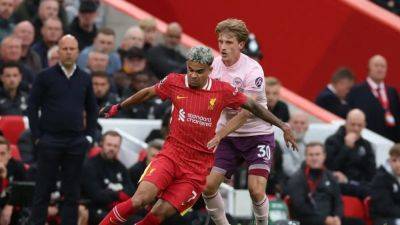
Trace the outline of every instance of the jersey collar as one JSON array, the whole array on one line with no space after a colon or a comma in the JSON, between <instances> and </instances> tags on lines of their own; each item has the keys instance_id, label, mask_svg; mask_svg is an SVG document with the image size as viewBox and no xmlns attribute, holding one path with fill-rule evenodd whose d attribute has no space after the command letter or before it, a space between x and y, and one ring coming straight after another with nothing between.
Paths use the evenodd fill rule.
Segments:
<instances>
[{"instance_id":1,"label":"jersey collar","mask_svg":"<svg viewBox=\"0 0 400 225\"><path fill-rule=\"evenodd\" d=\"M203 86L202 90L206 90L209 91L211 90L212 83L212 79L210 78L208 78L207 83ZM188 75L185 75L185 86L188 88L190 88L188 82Z\"/></svg>"}]
</instances>

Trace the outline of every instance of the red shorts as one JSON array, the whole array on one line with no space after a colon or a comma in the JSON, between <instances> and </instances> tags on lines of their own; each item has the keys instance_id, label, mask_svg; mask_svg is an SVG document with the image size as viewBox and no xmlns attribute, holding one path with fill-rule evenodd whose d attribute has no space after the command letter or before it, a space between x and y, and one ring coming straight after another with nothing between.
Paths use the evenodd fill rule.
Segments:
<instances>
[{"instance_id":1,"label":"red shorts","mask_svg":"<svg viewBox=\"0 0 400 225\"><path fill-rule=\"evenodd\" d=\"M200 196L204 189L208 173L199 173L184 167L161 152L161 153L157 155L147 167L139 181L147 181L156 185L160 189L159 198L160 198L168 202L177 209L177 211L183 214L186 210L190 209ZM207 171L211 170L212 158L208 166Z\"/></svg>"}]
</instances>

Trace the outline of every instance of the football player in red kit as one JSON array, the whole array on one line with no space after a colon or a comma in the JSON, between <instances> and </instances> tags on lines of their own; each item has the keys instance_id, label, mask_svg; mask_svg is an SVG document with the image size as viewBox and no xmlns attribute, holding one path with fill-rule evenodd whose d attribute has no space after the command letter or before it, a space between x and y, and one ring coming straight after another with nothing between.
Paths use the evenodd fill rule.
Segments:
<instances>
[{"instance_id":1,"label":"football player in red kit","mask_svg":"<svg viewBox=\"0 0 400 225\"><path fill-rule=\"evenodd\" d=\"M191 49L188 54L187 68L188 74L171 74L154 86L141 90L121 103L103 108L100 113L108 117L116 115L120 109L145 101L157 95L164 100L168 99L174 104L171 118L170 131L162 150L152 161L148 166L143 175L137 190L132 198L115 206L111 212L104 218L100 225L113 224L121 224L127 221L127 218L142 208L158 199L150 212L136 225L158 225L166 218L178 212L182 213L191 207L201 195L208 175L213 164L213 149L207 148L207 142L215 135L215 129L221 113L224 108L244 108L266 121L282 129L284 133L285 141L295 147L295 141L289 127L262 106L235 89L229 84L208 77L212 69L211 65L213 61L212 51L208 47L199 46Z\"/></svg>"}]
</instances>

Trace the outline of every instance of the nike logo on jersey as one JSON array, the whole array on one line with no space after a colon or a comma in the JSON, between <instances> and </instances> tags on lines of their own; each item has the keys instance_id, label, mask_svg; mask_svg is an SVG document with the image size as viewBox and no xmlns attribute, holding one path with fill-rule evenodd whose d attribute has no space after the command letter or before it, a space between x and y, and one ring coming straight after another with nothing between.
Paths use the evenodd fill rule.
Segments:
<instances>
[{"instance_id":1,"label":"nike logo on jersey","mask_svg":"<svg viewBox=\"0 0 400 225\"><path fill-rule=\"evenodd\" d=\"M177 97L178 101L180 99L185 99L189 97L186 96L182 96L178 95Z\"/></svg>"}]
</instances>

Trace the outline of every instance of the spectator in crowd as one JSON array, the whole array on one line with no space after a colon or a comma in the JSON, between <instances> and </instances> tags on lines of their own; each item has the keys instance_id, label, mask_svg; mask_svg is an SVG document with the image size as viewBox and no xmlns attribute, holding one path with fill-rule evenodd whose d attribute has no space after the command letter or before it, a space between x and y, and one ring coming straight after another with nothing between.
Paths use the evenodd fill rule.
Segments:
<instances>
[{"instance_id":1,"label":"spectator in crowd","mask_svg":"<svg viewBox=\"0 0 400 225\"><path fill-rule=\"evenodd\" d=\"M280 100L279 101L280 95L281 82L275 77L266 77L265 82L265 88L266 92L268 109L277 117L283 121L285 122L289 121L289 112L287 104Z\"/></svg>"},{"instance_id":2,"label":"spectator in crowd","mask_svg":"<svg viewBox=\"0 0 400 225\"><path fill-rule=\"evenodd\" d=\"M178 23L174 22L169 24L165 33L163 36L164 42L161 44L148 50L147 54L150 68L155 74L159 79L163 79L166 75L172 72L180 72L185 71L186 65L186 58L179 50L182 32L182 28Z\"/></svg>"},{"instance_id":3,"label":"spectator in crowd","mask_svg":"<svg viewBox=\"0 0 400 225\"><path fill-rule=\"evenodd\" d=\"M145 142L148 143L155 139L160 139L164 140L167 136L169 132L169 128L171 117L171 107L167 107L166 111L165 112L162 117L162 120L160 129L153 129L147 137L146 136Z\"/></svg>"},{"instance_id":4,"label":"spectator in crowd","mask_svg":"<svg viewBox=\"0 0 400 225\"><path fill-rule=\"evenodd\" d=\"M32 140L31 133L30 129L26 129L25 131L21 133L20 137L18 138L17 145L18 148L21 156L21 162L30 166L36 161L36 155L35 157L36 152L34 150Z\"/></svg>"},{"instance_id":5,"label":"spectator in crowd","mask_svg":"<svg viewBox=\"0 0 400 225\"><path fill-rule=\"evenodd\" d=\"M115 37L116 39L115 33L112 29L108 28L101 28L98 32L95 38L92 46L87 47L83 50L79 56L77 64L82 68L85 68L87 65L88 57L89 53L93 50L98 51L105 53L109 55L109 62L106 71L108 74L112 74L117 71L121 69L121 61L118 54L114 51L115 45Z\"/></svg>"},{"instance_id":6,"label":"spectator in crowd","mask_svg":"<svg viewBox=\"0 0 400 225\"><path fill-rule=\"evenodd\" d=\"M128 29L125 33L121 42L118 52L122 61L125 55L125 54L130 48L135 47L141 49L143 49L144 45L144 33L141 28L137 26L133 26Z\"/></svg>"},{"instance_id":7,"label":"spectator in crowd","mask_svg":"<svg viewBox=\"0 0 400 225\"><path fill-rule=\"evenodd\" d=\"M148 70L146 57L144 51L136 47L132 47L125 52L122 61L122 67L120 71L116 72L113 76L117 91L120 96L123 96L130 87L132 80L133 74L146 70Z\"/></svg>"},{"instance_id":8,"label":"spectator in crowd","mask_svg":"<svg viewBox=\"0 0 400 225\"><path fill-rule=\"evenodd\" d=\"M133 105L133 106L122 109L121 113L123 117L140 119L160 119L164 113L166 109L167 105L159 98L152 98L140 104ZM124 95L122 99L125 99L137 92L147 87L151 86L151 74L147 71L142 71L132 75L132 81L130 87Z\"/></svg>"},{"instance_id":9,"label":"spectator in crowd","mask_svg":"<svg viewBox=\"0 0 400 225\"><path fill-rule=\"evenodd\" d=\"M327 86L319 95L316 99L316 104L325 109L343 118L346 118L347 114L350 110L350 106L348 104L346 100L347 95L354 83L355 78L353 74L349 69L345 68L339 68L333 75L331 81Z\"/></svg>"},{"instance_id":10,"label":"spectator in crowd","mask_svg":"<svg viewBox=\"0 0 400 225\"><path fill-rule=\"evenodd\" d=\"M371 206L370 210L371 215L374 220L374 225L397 225L400 218L400 144L395 144L389 152L389 158L386 164L382 165L377 172L371 183Z\"/></svg>"},{"instance_id":11,"label":"spectator in crowd","mask_svg":"<svg viewBox=\"0 0 400 225\"><path fill-rule=\"evenodd\" d=\"M108 212L110 210L118 203L128 200L133 193L135 189L129 176L128 171L118 159L118 155L120 150L122 139L121 135L115 131L107 131L102 137L100 142L101 150L100 154L90 159L85 163L83 173L83 181L82 186L84 194L88 197L91 202L89 209L89 218L90 224L98 224Z\"/></svg>"},{"instance_id":12,"label":"spectator in crowd","mask_svg":"<svg viewBox=\"0 0 400 225\"><path fill-rule=\"evenodd\" d=\"M28 100L28 111L29 123L32 133L32 137L38 151L38 167L31 219L31 224L44 224L46 217L50 194L49 190L55 185L57 173L61 175L63 197L61 211L61 224L77 224L78 202L80 190L80 177L83 161L91 140L93 140L98 112L96 101L93 91L90 75L81 70L76 64L79 50L77 41L72 35L66 35L60 39L59 44L60 63L47 69L38 74Z\"/></svg>"},{"instance_id":13,"label":"spectator in crowd","mask_svg":"<svg viewBox=\"0 0 400 225\"><path fill-rule=\"evenodd\" d=\"M0 207L1 211L0 222L3 225L13 224L17 224L17 218L13 214L17 212L14 210L14 206L9 203L9 185L14 181L22 181L26 179L26 175L24 165L11 157L11 151L9 143L4 137L0 136L0 180L1 184L0 191Z\"/></svg>"},{"instance_id":14,"label":"spectator in crowd","mask_svg":"<svg viewBox=\"0 0 400 225\"><path fill-rule=\"evenodd\" d=\"M143 47L144 51L146 51L155 46L156 39L157 33L156 24L156 20L153 18L147 18L139 21L139 27L143 30L145 42Z\"/></svg>"},{"instance_id":15,"label":"spectator in crowd","mask_svg":"<svg viewBox=\"0 0 400 225\"><path fill-rule=\"evenodd\" d=\"M92 49L93 50L89 52L87 66L88 67L84 68L85 72L89 73L89 74L96 71L106 71L107 66L109 62L109 55L103 52Z\"/></svg>"},{"instance_id":16,"label":"spectator in crowd","mask_svg":"<svg viewBox=\"0 0 400 225\"><path fill-rule=\"evenodd\" d=\"M38 8L37 15L32 21L35 28L35 41L37 41L41 39L40 33L41 34L42 27L47 20L51 18L55 19L59 19L64 29L65 26L59 18L58 16L60 9L60 3L56 0L41 0Z\"/></svg>"},{"instance_id":17,"label":"spectator in crowd","mask_svg":"<svg viewBox=\"0 0 400 225\"><path fill-rule=\"evenodd\" d=\"M21 40L22 44L22 53L21 62L27 66L34 74L37 74L42 69L42 65L40 57L36 52L31 49L31 46L34 40L34 28L30 21L22 21L15 26L13 33L13 35Z\"/></svg>"},{"instance_id":18,"label":"spectator in crowd","mask_svg":"<svg viewBox=\"0 0 400 225\"><path fill-rule=\"evenodd\" d=\"M291 204L290 204L292 215L295 219L300 221L300 224L311 225L346 225L365 224L361 220L343 217L343 204L341 198L339 185L330 171L325 169L324 164L326 157L325 149L322 143L312 142L307 144L305 150L305 164L292 176L288 182L287 189L288 194L290 197Z\"/></svg>"},{"instance_id":19,"label":"spectator in crowd","mask_svg":"<svg viewBox=\"0 0 400 225\"><path fill-rule=\"evenodd\" d=\"M49 49L47 53L48 66L51 67L52 67L58 63L60 58L59 57L59 49L58 45L55 45Z\"/></svg>"},{"instance_id":20,"label":"spectator in crowd","mask_svg":"<svg viewBox=\"0 0 400 225\"><path fill-rule=\"evenodd\" d=\"M110 86L111 88L109 77L105 72L101 71L96 71L98 72L93 72L91 75L92 79L92 83L94 92L99 108L102 108L106 106L111 105L118 103L121 99L115 94L110 92Z\"/></svg>"},{"instance_id":21,"label":"spectator in crowd","mask_svg":"<svg viewBox=\"0 0 400 225\"><path fill-rule=\"evenodd\" d=\"M24 0L18 7L13 14L13 20L17 23L27 20L31 21L35 20L38 16L39 6L41 2L41 1L45 1L47 0ZM66 15L65 10L62 6L58 11L58 18L60 18L64 26L67 24L67 19ZM38 35L38 33L35 34Z\"/></svg>"},{"instance_id":22,"label":"spectator in crowd","mask_svg":"<svg viewBox=\"0 0 400 225\"><path fill-rule=\"evenodd\" d=\"M286 177L291 177L301 166L304 161L305 157L305 146L306 146L304 138L309 127L309 122L308 115L302 112L296 112L292 114L292 115L289 121L291 127L294 135L296 139L296 142L298 146L298 152L292 151L286 146L283 146L282 155L282 168L284 173Z\"/></svg>"},{"instance_id":23,"label":"spectator in crowd","mask_svg":"<svg viewBox=\"0 0 400 225\"><path fill-rule=\"evenodd\" d=\"M368 184L375 173L376 168L374 152L370 142L362 137L361 133L366 124L365 119L365 115L360 109L353 109L348 113L345 125L339 128L337 132L331 136L327 138L325 144L327 155L326 167L331 170L333 174L340 184L342 194L355 196L364 199L368 194Z\"/></svg>"},{"instance_id":24,"label":"spectator in crowd","mask_svg":"<svg viewBox=\"0 0 400 225\"><path fill-rule=\"evenodd\" d=\"M83 0L80 4L78 16L74 18L72 22L69 27L69 33L76 37L79 43L79 49L82 50L87 47L93 44L93 41L97 33L97 27L95 23L95 18L96 20L97 14L98 4L91 0Z\"/></svg>"},{"instance_id":25,"label":"spectator in crowd","mask_svg":"<svg viewBox=\"0 0 400 225\"><path fill-rule=\"evenodd\" d=\"M7 36L12 33L13 26L13 22L10 19L10 18L14 11L14 0L0 0L0 41L6 36Z\"/></svg>"},{"instance_id":26,"label":"spectator in crowd","mask_svg":"<svg viewBox=\"0 0 400 225\"><path fill-rule=\"evenodd\" d=\"M248 38L246 42L245 49L244 47L243 53L247 55L258 62L260 62L261 61L263 57L263 53L262 53L258 42L254 33L250 33Z\"/></svg>"},{"instance_id":27,"label":"spectator in crowd","mask_svg":"<svg viewBox=\"0 0 400 225\"><path fill-rule=\"evenodd\" d=\"M400 142L400 102L398 93L396 89L385 84L385 79L387 71L387 61L382 55L375 55L370 58L368 66L368 76L365 82L355 86L350 92L348 96L348 102L351 107L361 109L366 115L367 128L395 142Z\"/></svg>"},{"instance_id":28,"label":"spectator in crowd","mask_svg":"<svg viewBox=\"0 0 400 225\"><path fill-rule=\"evenodd\" d=\"M57 18L49 18L49 19L45 21L41 30L42 38L42 39L36 42L32 47L33 50L40 56L42 63L42 68L46 68L50 65L48 65L47 52L52 46L55 46L63 34L63 30L61 21Z\"/></svg>"},{"instance_id":29,"label":"spectator in crowd","mask_svg":"<svg viewBox=\"0 0 400 225\"><path fill-rule=\"evenodd\" d=\"M400 15L400 1L398 0L372 0L372 2L373 2L395 14ZM388 225L390 225L389 223Z\"/></svg>"},{"instance_id":30,"label":"spectator in crowd","mask_svg":"<svg viewBox=\"0 0 400 225\"><path fill-rule=\"evenodd\" d=\"M0 115L25 115L27 107L27 100L28 94L20 89L20 84L22 80L22 76L20 66L17 62L7 62L2 65L1 71L1 75L0 79L3 85L0 91Z\"/></svg>"},{"instance_id":31,"label":"spectator in crowd","mask_svg":"<svg viewBox=\"0 0 400 225\"><path fill-rule=\"evenodd\" d=\"M20 62L22 55L22 43L20 39L15 37L16 36L8 36L3 39L1 43L0 50L0 57L1 57L0 61L0 65L4 64L3 63L12 61L15 62ZM22 79L21 88L25 91L29 91L34 79L34 76L27 66L23 65L22 63L20 68L23 76Z\"/></svg>"},{"instance_id":32,"label":"spectator in crowd","mask_svg":"<svg viewBox=\"0 0 400 225\"><path fill-rule=\"evenodd\" d=\"M153 158L155 156L160 152L164 143L164 140L160 139L155 139L151 141L150 141L146 149L146 156L143 160L139 161L130 168L129 169L129 175L133 184L135 185L135 188L137 188L141 175L143 174L146 168L149 164Z\"/></svg>"}]
</instances>

